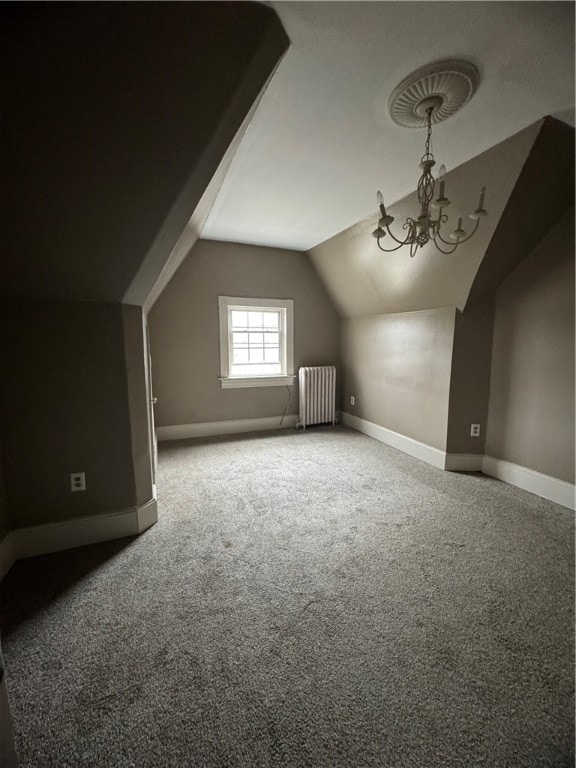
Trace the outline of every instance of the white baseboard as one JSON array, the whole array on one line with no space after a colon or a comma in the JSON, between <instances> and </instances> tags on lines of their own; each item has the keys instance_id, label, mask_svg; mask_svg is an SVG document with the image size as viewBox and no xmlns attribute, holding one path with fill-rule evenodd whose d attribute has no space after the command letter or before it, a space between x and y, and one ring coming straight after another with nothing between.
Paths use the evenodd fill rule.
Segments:
<instances>
[{"instance_id":1,"label":"white baseboard","mask_svg":"<svg viewBox=\"0 0 576 768\"><path fill-rule=\"evenodd\" d=\"M575 485L510 462L478 454L449 454L363 419L344 412L342 416L343 423L354 429L402 451L440 469L451 471L479 471L573 510L575 509Z\"/></svg>"},{"instance_id":2,"label":"white baseboard","mask_svg":"<svg viewBox=\"0 0 576 768\"><path fill-rule=\"evenodd\" d=\"M486 474L530 492L573 510L575 509L575 485L510 462L484 455L482 465L482 472Z\"/></svg>"},{"instance_id":3,"label":"white baseboard","mask_svg":"<svg viewBox=\"0 0 576 768\"><path fill-rule=\"evenodd\" d=\"M0 579L5 575L16 560L120 538L138 535L157 522L157 501L153 499L143 505L114 513L94 515L17 529L9 533L0 543Z\"/></svg>"},{"instance_id":4,"label":"white baseboard","mask_svg":"<svg viewBox=\"0 0 576 768\"><path fill-rule=\"evenodd\" d=\"M146 503L136 508L136 512L138 533L142 533L157 522L158 518L157 505L156 495Z\"/></svg>"},{"instance_id":5,"label":"white baseboard","mask_svg":"<svg viewBox=\"0 0 576 768\"><path fill-rule=\"evenodd\" d=\"M214 436L272 430L283 428L295 428L297 421L297 415L291 414L283 417L279 416L236 420L186 424L182 425L160 426L156 428L158 442L162 441Z\"/></svg>"},{"instance_id":6,"label":"white baseboard","mask_svg":"<svg viewBox=\"0 0 576 768\"><path fill-rule=\"evenodd\" d=\"M440 469L445 469L445 452L418 441L346 412L342 412L342 420L344 424L354 429L402 451Z\"/></svg>"},{"instance_id":7,"label":"white baseboard","mask_svg":"<svg viewBox=\"0 0 576 768\"><path fill-rule=\"evenodd\" d=\"M483 454L455 454L447 453L445 456L445 462L444 469L448 471L463 472L478 472L482 470Z\"/></svg>"}]
</instances>

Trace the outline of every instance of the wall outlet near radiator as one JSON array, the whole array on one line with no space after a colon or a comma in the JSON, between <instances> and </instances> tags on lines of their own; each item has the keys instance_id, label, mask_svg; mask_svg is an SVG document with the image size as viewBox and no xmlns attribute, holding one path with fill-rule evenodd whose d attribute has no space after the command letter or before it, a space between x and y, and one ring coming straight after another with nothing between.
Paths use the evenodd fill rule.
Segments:
<instances>
[{"instance_id":1,"label":"wall outlet near radiator","mask_svg":"<svg viewBox=\"0 0 576 768\"><path fill-rule=\"evenodd\" d=\"M473 437L479 437L480 435L480 424L471 424L470 435Z\"/></svg>"},{"instance_id":2,"label":"wall outlet near radiator","mask_svg":"<svg viewBox=\"0 0 576 768\"><path fill-rule=\"evenodd\" d=\"M350 405L354 406L355 404L355 396L351 396L350 399Z\"/></svg>"}]
</instances>

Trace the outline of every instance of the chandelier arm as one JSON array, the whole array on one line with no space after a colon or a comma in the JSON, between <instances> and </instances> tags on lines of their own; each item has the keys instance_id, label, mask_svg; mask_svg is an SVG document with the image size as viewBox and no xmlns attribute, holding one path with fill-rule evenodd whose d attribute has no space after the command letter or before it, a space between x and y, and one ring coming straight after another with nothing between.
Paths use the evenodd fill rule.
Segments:
<instances>
[{"instance_id":1,"label":"chandelier arm","mask_svg":"<svg viewBox=\"0 0 576 768\"><path fill-rule=\"evenodd\" d=\"M401 241L397 238L395 236L390 229L388 225L387 224L386 229L386 230L393 240L401 246L408 244L410 239L410 232L405 239L406 240ZM406 223L403 228L406 228Z\"/></svg>"},{"instance_id":2,"label":"chandelier arm","mask_svg":"<svg viewBox=\"0 0 576 768\"><path fill-rule=\"evenodd\" d=\"M442 213L442 209L440 209L439 216L435 219L431 219L430 222L438 231L442 224L443 224L447 223L448 219L447 215Z\"/></svg>"},{"instance_id":3,"label":"chandelier arm","mask_svg":"<svg viewBox=\"0 0 576 768\"><path fill-rule=\"evenodd\" d=\"M474 235L478 228L480 221L480 219L476 219L476 222L474 227L472 231L466 238L459 240L459 244L465 242L470 239Z\"/></svg>"},{"instance_id":4,"label":"chandelier arm","mask_svg":"<svg viewBox=\"0 0 576 768\"><path fill-rule=\"evenodd\" d=\"M474 235L478 228L480 220L476 219L475 225L471 233L464 238L457 241L457 245L465 242L471 238ZM452 245L454 242L446 241L438 232L434 239L435 242L437 237L440 241L446 245Z\"/></svg>"},{"instance_id":5,"label":"chandelier arm","mask_svg":"<svg viewBox=\"0 0 576 768\"><path fill-rule=\"evenodd\" d=\"M389 249L387 249L383 248L380 244L380 238L378 238L377 241L378 246L381 251L386 252L392 252L397 250L404 246L407 243L401 243L397 246L393 248Z\"/></svg>"},{"instance_id":6,"label":"chandelier arm","mask_svg":"<svg viewBox=\"0 0 576 768\"><path fill-rule=\"evenodd\" d=\"M445 255L449 255L453 253L454 253L461 241L458 241L451 250L446 251L441 248L436 241L436 238L433 238L433 240L434 244L438 251ZM449 242L445 244L449 245Z\"/></svg>"},{"instance_id":7,"label":"chandelier arm","mask_svg":"<svg viewBox=\"0 0 576 768\"><path fill-rule=\"evenodd\" d=\"M438 231L435 237L434 236L434 240L435 242L437 238L444 244L449 246L453 245L454 241L448 241L443 238Z\"/></svg>"}]
</instances>

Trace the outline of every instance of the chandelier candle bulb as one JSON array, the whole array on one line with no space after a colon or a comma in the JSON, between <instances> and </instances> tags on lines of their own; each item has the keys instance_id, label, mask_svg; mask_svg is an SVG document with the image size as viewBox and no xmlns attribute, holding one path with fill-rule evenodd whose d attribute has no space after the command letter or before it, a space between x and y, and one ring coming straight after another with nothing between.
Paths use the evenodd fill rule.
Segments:
<instances>
[{"instance_id":1,"label":"chandelier candle bulb","mask_svg":"<svg viewBox=\"0 0 576 768\"><path fill-rule=\"evenodd\" d=\"M478 211L482 211L484 207L484 203L486 191L486 187L485 186L481 188L478 206Z\"/></svg>"},{"instance_id":2,"label":"chandelier candle bulb","mask_svg":"<svg viewBox=\"0 0 576 768\"><path fill-rule=\"evenodd\" d=\"M438 173L439 187L439 191L438 198L432 203L433 207L442 209L450 205L450 200L445 197L445 182L446 168L444 164L442 164L439 169ZM440 222L440 216L438 222L437 231L439 230Z\"/></svg>"},{"instance_id":3,"label":"chandelier candle bulb","mask_svg":"<svg viewBox=\"0 0 576 768\"><path fill-rule=\"evenodd\" d=\"M467 238L467 232L462 229L462 217L458 217L458 222L457 229L452 233L451 238L457 241L457 246L459 243L461 238Z\"/></svg>"}]
</instances>

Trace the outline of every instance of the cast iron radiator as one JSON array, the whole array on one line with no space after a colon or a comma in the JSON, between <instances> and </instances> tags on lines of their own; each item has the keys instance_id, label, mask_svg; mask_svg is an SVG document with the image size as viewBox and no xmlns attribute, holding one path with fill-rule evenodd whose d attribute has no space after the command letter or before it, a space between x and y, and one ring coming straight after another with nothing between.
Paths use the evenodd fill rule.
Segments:
<instances>
[{"instance_id":1,"label":"cast iron radiator","mask_svg":"<svg viewBox=\"0 0 576 768\"><path fill-rule=\"evenodd\" d=\"M311 367L300 367L299 372L299 426L305 429L309 425L332 422L330 423L335 424L336 415L335 410L336 378L336 366L313 366Z\"/></svg>"}]
</instances>

